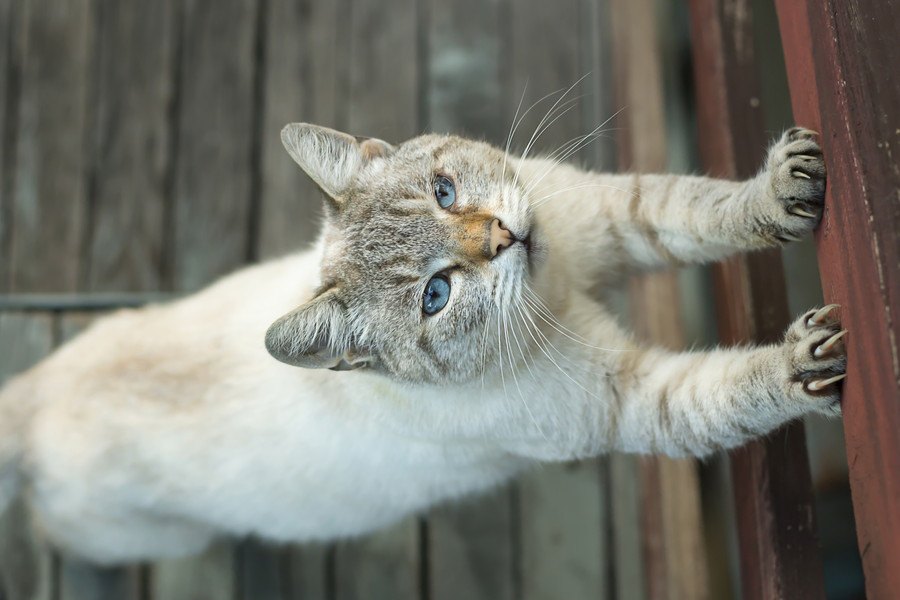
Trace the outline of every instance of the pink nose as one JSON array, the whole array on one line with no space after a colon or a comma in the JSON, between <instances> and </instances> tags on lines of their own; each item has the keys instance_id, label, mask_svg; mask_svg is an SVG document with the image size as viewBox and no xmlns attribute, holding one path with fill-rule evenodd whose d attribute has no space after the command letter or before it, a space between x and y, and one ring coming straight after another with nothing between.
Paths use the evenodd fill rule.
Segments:
<instances>
[{"instance_id":1,"label":"pink nose","mask_svg":"<svg viewBox=\"0 0 900 600\"><path fill-rule=\"evenodd\" d=\"M505 229L499 219L494 219L491 224L490 233L490 247L491 257L495 257L502 250L512 245L515 239L509 230Z\"/></svg>"}]
</instances>

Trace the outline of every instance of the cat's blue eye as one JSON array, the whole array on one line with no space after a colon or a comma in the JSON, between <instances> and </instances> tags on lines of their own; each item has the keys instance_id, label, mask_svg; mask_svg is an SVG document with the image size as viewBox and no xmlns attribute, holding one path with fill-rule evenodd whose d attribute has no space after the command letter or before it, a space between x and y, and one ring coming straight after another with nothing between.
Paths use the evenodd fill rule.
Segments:
<instances>
[{"instance_id":1,"label":"cat's blue eye","mask_svg":"<svg viewBox=\"0 0 900 600\"><path fill-rule=\"evenodd\" d=\"M438 203L442 208L447 209L455 203L456 197L456 193L453 181L444 176L437 176L434 180L433 185L435 197Z\"/></svg>"},{"instance_id":2,"label":"cat's blue eye","mask_svg":"<svg viewBox=\"0 0 900 600\"><path fill-rule=\"evenodd\" d=\"M434 315L445 307L449 299L451 287L449 281L445 275L436 275L429 280L424 290L422 307L423 311L426 315Z\"/></svg>"}]
</instances>

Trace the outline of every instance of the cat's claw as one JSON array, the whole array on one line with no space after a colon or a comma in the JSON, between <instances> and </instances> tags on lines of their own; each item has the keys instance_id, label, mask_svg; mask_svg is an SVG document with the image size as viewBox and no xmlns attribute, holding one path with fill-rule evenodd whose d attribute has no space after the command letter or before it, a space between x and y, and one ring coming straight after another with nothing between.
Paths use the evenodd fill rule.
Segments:
<instances>
[{"instance_id":1,"label":"cat's claw","mask_svg":"<svg viewBox=\"0 0 900 600\"><path fill-rule=\"evenodd\" d=\"M805 383L805 386L809 391L814 392L820 391L830 385L842 380L846 377L846 373L845 373L822 380L812 380Z\"/></svg>"},{"instance_id":2,"label":"cat's claw","mask_svg":"<svg viewBox=\"0 0 900 600\"><path fill-rule=\"evenodd\" d=\"M829 304L815 311L807 320L807 327L811 328L822 325L826 323L826 318L836 309L841 306L838 304Z\"/></svg>"},{"instance_id":3,"label":"cat's claw","mask_svg":"<svg viewBox=\"0 0 900 600\"><path fill-rule=\"evenodd\" d=\"M815 348L813 355L817 358L821 358L828 354L847 332L848 330L844 329L830 337L824 342Z\"/></svg>"},{"instance_id":4,"label":"cat's claw","mask_svg":"<svg viewBox=\"0 0 900 600\"><path fill-rule=\"evenodd\" d=\"M805 218L816 219L819 217L814 214L804 210L798 207L793 207L789 209L792 214Z\"/></svg>"},{"instance_id":5,"label":"cat's claw","mask_svg":"<svg viewBox=\"0 0 900 600\"><path fill-rule=\"evenodd\" d=\"M788 362L789 397L807 407L811 401L818 411L830 415L840 414L840 387L838 383L846 377L846 346L844 342L848 331L840 326L838 304L830 304L821 308L811 310L794 322L785 334L785 357Z\"/></svg>"}]
</instances>

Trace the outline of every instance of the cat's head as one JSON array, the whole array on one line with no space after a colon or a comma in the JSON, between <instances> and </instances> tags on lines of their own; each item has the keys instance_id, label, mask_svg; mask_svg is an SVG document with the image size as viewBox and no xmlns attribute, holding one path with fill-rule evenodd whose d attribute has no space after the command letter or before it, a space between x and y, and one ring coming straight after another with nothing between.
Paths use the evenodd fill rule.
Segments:
<instances>
[{"instance_id":1,"label":"cat's head","mask_svg":"<svg viewBox=\"0 0 900 600\"><path fill-rule=\"evenodd\" d=\"M313 299L276 321L267 331L266 346L275 359L302 367L335 369L370 368L408 382L446 383L473 380L498 365L500 328L509 327L539 253L529 206L521 185L514 182L514 168L503 152L487 144L451 136L433 135L418 136L396 147L377 139L362 139L322 127L294 123L282 131L282 141L292 157L322 189L327 198L320 288Z\"/></svg>"}]
</instances>

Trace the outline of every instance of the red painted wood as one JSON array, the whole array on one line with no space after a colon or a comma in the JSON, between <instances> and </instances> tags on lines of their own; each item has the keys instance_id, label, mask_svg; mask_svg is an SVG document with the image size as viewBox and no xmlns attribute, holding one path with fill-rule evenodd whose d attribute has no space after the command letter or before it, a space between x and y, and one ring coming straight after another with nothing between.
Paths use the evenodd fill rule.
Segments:
<instances>
[{"instance_id":1,"label":"red painted wood","mask_svg":"<svg viewBox=\"0 0 900 600\"><path fill-rule=\"evenodd\" d=\"M796 423L732 453L731 461L739 538L742 589L744 599L824 598L823 571L817 546L810 476L802 424ZM769 138L763 124L752 25L752 7L749 0L691 0L690 4L701 160L706 171L715 176L744 178L753 175L762 163ZM789 320L781 259L777 250L734 258L715 268L714 274L720 335L724 343L780 341Z\"/></svg>"},{"instance_id":2,"label":"red painted wood","mask_svg":"<svg viewBox=\"0 0 900 600\"><path fill-rule=\"evenodd\" d=\"M900 47L896 42L900 24L900 3L877 0L777 0L777 6L796 121L821 131L829 175L824 221L817 234L818 256L826 301L842 304L842 319L848 330L848 375L844 386L843 409L846 444L858 539L869 598L895 598L900 588L900 360L897 355L900 332L900 142Z\"/></svg>"}]
</instances>

